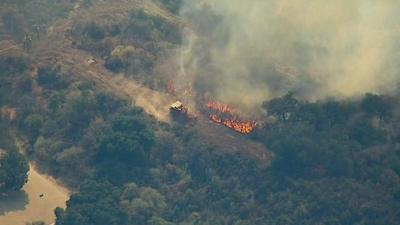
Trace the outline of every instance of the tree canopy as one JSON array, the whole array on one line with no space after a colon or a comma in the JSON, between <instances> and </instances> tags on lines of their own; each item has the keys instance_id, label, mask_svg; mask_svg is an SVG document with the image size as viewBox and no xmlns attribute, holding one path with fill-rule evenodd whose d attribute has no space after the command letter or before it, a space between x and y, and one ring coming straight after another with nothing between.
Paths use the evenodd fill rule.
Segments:
<instances>
[{"instance_id":1,"label":"tree canopy","mask_svg":"<svg viewBox=\"0 0 400 225\"><path fill-rule=\"evenodd\" d=\"M15 191L19 191L27 181L28 177L27 174L29 167L27 160L17 150L13 149L3 153L0 157L0 192L4 193L5 192Z\"/></svg>"}]
</instances>

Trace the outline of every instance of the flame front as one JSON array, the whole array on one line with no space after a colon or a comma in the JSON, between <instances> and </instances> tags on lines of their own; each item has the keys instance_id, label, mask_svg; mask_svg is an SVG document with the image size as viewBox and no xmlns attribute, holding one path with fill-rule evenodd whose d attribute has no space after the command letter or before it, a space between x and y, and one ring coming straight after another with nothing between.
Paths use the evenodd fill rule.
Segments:
<instances>
[{"instance_id":1,"label":"flame front","mask_svg":"<svg viewBox=\"0 0 400 225\"><path fill-rule=\"evenodd\" d=\"M253 130L256 127L257 123L253 121L254 122L244 122L233 120L228 120L230 119L223 121L223 125L224 125L240 133L246 134L250 134Z\"/></svg>"},{"instance_id":2,"label":"flame front","mask_svg":"<svg viewBox=\"0 0 400 225\"><path fill-rule=\"evenodd\" d=\"M234 115L233 114L233 110L228 106L221 103L219 103L214 101L210 101L206 103L206 107L210 109L212 109L218 112L222 113L226 113Z\"/></svg>"},{"instance_id":3,"label":"flame front","mask_svg":"<svg viewBox=\"0 0 400 225\"><path fill-rule=\"evenodd\" d=\"M214 111L214 113L210 114L209 119L215 123L223 125L237 132L244 134L250 134L254 129L257 125L257 121L241 121L237 119L234 115L233 110L228 106L214 101L210 101L205 104L205 106L210 110Z\"/></svg>"}]
</instances>

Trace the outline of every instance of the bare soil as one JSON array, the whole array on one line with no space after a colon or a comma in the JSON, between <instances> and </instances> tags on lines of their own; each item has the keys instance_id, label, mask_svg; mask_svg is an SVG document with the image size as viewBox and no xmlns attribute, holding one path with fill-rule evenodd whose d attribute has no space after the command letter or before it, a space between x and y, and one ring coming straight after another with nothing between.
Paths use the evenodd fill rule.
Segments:
<instances>
[{"instance_id":1,"label":"bare soil","mask_svg":"<svg viewBox=\"0 0 400 225\"><path fill-rule=\"evenodd\" d=\"M12 194L9 196L4 196L0 197L0 225L25 225L26 222L39 221L43 221L47 224L53 223L55 219L54 210L57 207L65 207L65 202L69 199L70 191L52 178L38 172L33 164L30 164L30 170L28 174L28 181L20 192ZM43 197L39 196L43 194Z\"/></svg>"},{"instance_id":2,"label":"bare soil","mask_svg":"<svg viewBox=\"0 0 400 225\"><path fill-rule=\"evenodd\" d=\"M121 74L118 75L111 72L104 67L104 60L85 51L74 48L68 36L68 32L76 20L101 20L105 18L115 20L121 19L121 17L128 16L131 11L139 8L144 9L147 13L159 16L172 23L191 29L190 26L158 5L151 1L137 0L117 0L112 2L96 2L93 6L88 9L79 6L79 3L67 18L57 22L50 28L46 37L41 39L35 44L31 57L37 66L46 65L61 65L64 70L70 75L96 82L97 86L121 98L129 99L132 104L143 108L149 114L161 121L170 123L169 105L179 99L164 92L154 90L140 84L134 80L126 77ZM251 140L246 136L235 132L231 130L213 123L196 111L192 109L192 113L198 115L196 125L201 134L204 136L204 141L214 145L219 149L223 151L240 154L254 159L263 166L269 166L272 155L264 146Z\"/></svg>"}]
</instances>

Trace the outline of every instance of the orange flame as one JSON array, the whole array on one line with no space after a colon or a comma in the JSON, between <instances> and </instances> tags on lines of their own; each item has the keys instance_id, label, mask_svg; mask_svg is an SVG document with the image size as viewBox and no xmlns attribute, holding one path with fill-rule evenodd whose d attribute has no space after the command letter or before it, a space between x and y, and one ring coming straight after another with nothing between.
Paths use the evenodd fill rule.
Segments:
<instances>
[{"instance_id":1,"label":"orange flame","mask_svg":"<svg viewBox=\"0 0 400 225\"><path fill-rule=\"evenodd\" d=\"M250 121L240 121L234 116L233 112L235 112L228 106L214 101L210 101L205 104L206 107L215 111L217 112L215 113L214 113L209 116L210 120L214 122L215 123L223 125L237 132L244 134L249 134L256 128L257 124L258 123L254 121L248 122ZM228 117L228 119L222 119L225 118Z\"/></svg>"},{"instance_id":2,"label":"orange flame","mask_svg":"<svg viewBox=\"0 0 400 225\"><path fill-rule=\"evenodd\" d=\"M255 123L257 122L244 122L233 120L228 120L230 119L223 121L223 125L224 125L240 133L246 134L250 134L253 131L257 124Z\"/></svg>"},{"instance_id":3,"label":"orange flame","mask_svg":"<svg viewBox=\"0 0 400 225\"><path fill-rule=\"evenodd\" d=\"M172 95L175 95L176 90L174 85L172 81L173 80L169 80L167 84L167 92Z\"/></svg>"},{"instance_id":4,"label":"orange flame","mask_svg":"<svg viewBox=\"0 0 400 225\"><path fill-rule=\"evenodd\" d=\"M210 101L206 103L206 107L209 107L207 108L215 110L221 113L224 113L233 114L233 110L228 106L218 102L212 101Z\"/></svg>"},{"instance_id":5,"label":"orange flame","mask_svg":"<svg viewBox=\"0 0 400 225\"><path fill-rule=\"evenodd\" d=\"M210 119L214 122L220 124L223 122L222 119L221 119L216 115L210 115Z\"/></svg>"}]
</instances>

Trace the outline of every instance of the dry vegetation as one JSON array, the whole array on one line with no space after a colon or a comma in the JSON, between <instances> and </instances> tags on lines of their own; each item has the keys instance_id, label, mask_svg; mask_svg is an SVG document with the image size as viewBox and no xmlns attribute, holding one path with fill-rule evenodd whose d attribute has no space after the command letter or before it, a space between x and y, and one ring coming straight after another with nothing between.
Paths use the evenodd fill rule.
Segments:
<instances>
[{"instance_id":1,"label":"dry vegetation","mask_svg":"<svg viewBox=\"0 0 400 225\"><path fill-rule=\"evenodd\" d=\"M19 11L15 4L5 3L20 19L19 29L0 33L0 108L0 148L11 152L15 147L12 140L17 136L22 139L28 156L49 173L60 178L79 191L71 196L66 209L56 208L57 225L76 225L80 224L113 225L137 224L166 225L231 224L239 225L270 224L395 224L399 221L400 187L399 119L397 107L400 97L368 94L362 98L341 101L333 100L311 102L300 100L292 93L264 102L263 107L269 113L260 116L266 123L256 127L251 135L244 135L213 123L194 108L190 112L197 116L196 122L184 123L171 121L168 109L170 104L179 99L165 90L169 77L161 72L158 64L181 45L180 31L184 27L193 30L176 13L176 1L119 0L93 1L61 1L48 6L59 7L57 16L48 12L40 20L46 22L45 31L33 39L33 48L24 50L21 44L21 32L32 31L32 26L26 20L34 15L23 16L24 8ZM38 3L43 4L48 0L34 0Z\"/></svg>"}]
</instances>

